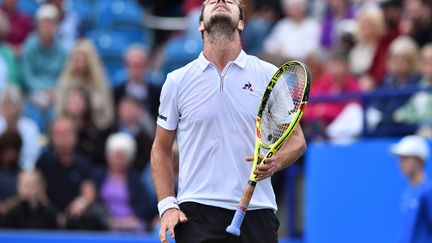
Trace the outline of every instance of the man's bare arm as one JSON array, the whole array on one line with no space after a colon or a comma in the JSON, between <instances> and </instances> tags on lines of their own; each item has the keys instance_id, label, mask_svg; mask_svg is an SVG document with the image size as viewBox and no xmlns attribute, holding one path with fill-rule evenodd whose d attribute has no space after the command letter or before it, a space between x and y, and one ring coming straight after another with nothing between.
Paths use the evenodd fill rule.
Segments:
<instances>
[{"instance_id":1,"label":"man's bare arm","mask_svg":"<svg viewBox=\"0 0 432 243\"><path fill-rule=\"evenodd\" d=\"M151 168L154 186L159 201L169 196L174 196L174 173L173 160L172 149L175 137L176 132L167 130L159 126L158 126L156 130L156 134L151 153Z\"/></svg>"}]
</instances>

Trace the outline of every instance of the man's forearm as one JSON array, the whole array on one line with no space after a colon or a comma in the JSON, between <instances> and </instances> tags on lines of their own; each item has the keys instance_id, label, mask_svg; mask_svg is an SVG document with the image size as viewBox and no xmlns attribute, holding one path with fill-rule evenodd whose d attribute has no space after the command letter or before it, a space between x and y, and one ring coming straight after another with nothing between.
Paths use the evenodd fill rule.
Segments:
<instances>
[{"instance_id":1,"label":"man's forearm","mask_svg":"<svg viewBox=\"0 0 432 243\"><path fill-rule=\"evenodd\" d=\"M154 147L152 151L151 158L151 166L153 181L156 193L159 201L169 196L174 196L174 170L172 160L173 162L172 152L162 151L157 147Z\"/></svg>"},{"instance_id":2,"label":"man's forearm","mask_svg":"<svg viewBox=\"0 0 432 243\"><path fill-rule=\"evenodd\" d=\"M302 155L303 155L306 149L306 144L302 130L300 126L301 125L298 125L293 132L293 133L288 139L279 151L278 150L277 156L281 158L279 162L278 169L279 171L288 167L293 163Z\"/></svg>"}]
</instances>

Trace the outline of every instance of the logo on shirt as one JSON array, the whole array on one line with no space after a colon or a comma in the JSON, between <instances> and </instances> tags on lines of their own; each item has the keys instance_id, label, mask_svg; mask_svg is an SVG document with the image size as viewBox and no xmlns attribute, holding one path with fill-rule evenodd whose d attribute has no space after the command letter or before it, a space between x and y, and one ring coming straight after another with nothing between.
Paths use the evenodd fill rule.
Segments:
<instances>
[{"instance_id":1,"label":"logo on shirt","mask_svg":"<svg viewBox=\"0 0 432 243\"><path fill-rule=\"evenodd\" d=\"M254 88L253 90L252 85L250 82L248 82L245 84L244 85L242 89L247 90L251 92L254 92Z\"/></svg>"},{"instance_id":2,"label":"logo on shirt","mask_svg":"<svg viewBox=\"0 0 432 243\"><path fill-rule=\"evenodd\" d=\"M160 114L159 113L158 118L162 120L167 121L167 117Z\"/></svg>"}]
</instances>

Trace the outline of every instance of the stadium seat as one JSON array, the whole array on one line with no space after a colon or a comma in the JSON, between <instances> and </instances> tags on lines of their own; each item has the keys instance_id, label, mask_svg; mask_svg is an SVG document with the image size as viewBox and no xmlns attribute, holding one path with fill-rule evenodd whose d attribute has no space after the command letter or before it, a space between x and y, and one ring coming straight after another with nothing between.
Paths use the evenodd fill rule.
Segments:
<instances>
[{"instance_id":1,"label":"stadium seat","mask_svg":"<svg viewBox=\"0 0 432 243\"><path fill-rule=\"evenodd\" d=\"M112 27L116 25L123 25L142 26L144 15L144 10L137 4L130 0L129 1L121 0L117 0L113 1L100 1L97 5L97 9L100 10L96 24L98 28L108 28Z\"/></svg>"},{"instance_id":2,"label":"stadium seat","mask_svg":"<svg viewBox=\"0 0 432 243\"><path fill-rule=\"evenodd\" d=\"M68 3L68 8L69 8L73 10L82 18L86 18L90 17L94 15L94 8L96 1L94 0L69 0Z\"/></svg>"},{"instance_id":3,"label":"stadium seat","mask_svg":"<svg viewBox=\"0 0 432 243\"><path fill-rule=\"evenodd\" d=\"M40 1L36 0L18 0L18 9L23 12L24 12L30 16L34 16L35 13L38 8L39 4Z\"/></svg>"},{"instance_id":4,"label":"stadium seat","mask_svg":"<svg viewBox=\"0 0 432 243\"><path fill-rule=\"evenodd\" d=\"M195 38L190 38L185 36L181 36L168 42L165 48L164 55L164 62L162 66L162 69L164 73L170 72L185 65L193 60L197 58L202 49L202 41Z\"/></svg>"}]
</instances>

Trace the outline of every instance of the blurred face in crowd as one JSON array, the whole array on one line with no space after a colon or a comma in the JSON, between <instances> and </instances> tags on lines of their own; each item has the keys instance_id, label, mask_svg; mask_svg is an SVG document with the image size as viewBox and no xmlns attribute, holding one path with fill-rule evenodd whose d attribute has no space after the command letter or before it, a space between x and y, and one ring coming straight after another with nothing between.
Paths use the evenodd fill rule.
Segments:
<instances>
[{"instance_id":1,"label":"blurred face in crowd","mask_svg":"<svg viewBox=\"0 0 432 243\"><path fill-rule=\"evenodd\" d=\"M147 58L145 54L144 53L136 52L132 52L127 55L125 59L128 73L129 77L129 79L136 81L141 81L144 77L145 72L146 70L147 62Z\"/></svg>"},{"instance_id":2,"label":"blurred face in crowd","mask_svg":"<svg viewBox=\"0 0 432 243\"><path fill-rule=\"evenodd\" d=\"M72 123L70 120L61 118L57 120L53 123L51 134L52 143L54 150L58 156L71 156L74 152L75 147L76 143L76 134Z\"/></svg>"},{"instance_id":3,"label":"blurred face in crowd","mask_svg":"<svg viewBox=\"0 0 432 243\"><path fill-rule=\"evenodd\" d=\"M374 12L369 13L365 12L367 13L361 14L357 17L358 31L359 32L358 37L360 41L365 42L377 42L382 35L383 35L385 27L384 26L384 21L382 16L381 13L372 13Z\"/></svg>"},{"instance_id":4,"label":"blurred face in crowd","mask_svg":"<svg viewBox=\"0 0 432 243\"><path fill-rule=\"evenodd\" d=\"M399 158L400 168L402 172L405 176L409 178L413 178L415 175L423 170L423 162L418 158L414 156L400 156Z\"/></svg>"},{"instance_id":5,"label":"blurred face in crowd","mask_svg":"<svg viewBox=\"0 0 432 243\"><path fill-rule=\"evenodd\" d=\"M56 34L57 28L57 24L56 20L50 19L42 19L38 21L37 26L37 30L42 41L42 42L46 43L50 43L53 41Z\"/></svg>"},{"instance_id":6,"label":"blurred face in crowd","mask_svg":"<svg viewBox=\"0 0 432 243\"><path fill-rule=\"evenodd\" d=\"M326 68L328 72L332 77L336 85L342 85L345 79L348 74L348 66L345 60L343 59L336 58L332 58L328 63Z\"/></svg>"},{"instance_id":7,"label":"blurred face in crowd","mask_svg":"<svg viewBox=\"0 0 432 243\"><path fill-rule=\"evenodd\" d=\"M306 15L306 5L305 1L301 0L284 0L284 2L285 14L291 18L297 21L299 21L303 20Z\"/></svg>"},{"instance_id":8,"label":"blurred face in crowd","mask_svg":"<svg viewBox=\"0 0 432 243\"><path fill-rule=\"evenodd\" d=\"M395 76L398 77L404 77L408 76L411 72L411 65L408 60L408 59L405 55L401 54L392 54L394 55L390 55L390 57L388 61L389 63L389 72Z\"/></svg>"},{"instance_id":9,"label":"blurred face in crowd","mask_svg":"<svg viewBox=\"0 0 432 243\"><path fill-rule=\"evenodd\" d=\"M421 72L424 78L426 78L431 84L432 82L432 45L431 45L422 51L421 58Z\"/></svg>"},{"instance_id":10,"label":"blurred face in crowd","mask_svg":"<svg viewBox=\"0 0 432 243\"><path fill-rule=\"evenodd\" d=\"M126 171L129 166L130 162L130 161L126 152L120 149L113 149L112 151L108 151L107 158L110 171L121 172L122 172Z\"/></svg>"},{"instance_id":11,"label":"blurred face in crowd","mask_svg":"<svg viewBox=\"0 0 432 243\"><path fill-rule=\"evenodd\" d=\"M85 53L81 51L77 51L73 56L73 68L72 72L76 75L84 76L89 74L89 64L88 59L86 53Z\"/></svg>"},{"instance_id":12,"label":"blurred face in crowd","mask_svg":"<svg viewBox=\"0 0 432 243\"><path fill-rule=\"evenodd\" d=\"M138 103L138 102L128 98L124 98L126 99L121 100L118 110L119 121L124 125L132 125L136 124L139 120L141 113L141 107Z\"/></svg>"},{"instance_id":13,"label":"blurred face in crowd","mask_svg":"<svg viewBox=\"0 0 432 243\"><path fill-rule=\"evenodd\" d=\"M33 171L24 171L19 174L19 175L17 183L17 187L18 195L23 199L29 201L35 201L42 192L43 194L43 183L41 178L39 174Z\"/></svg>"},{"instance_id":14,"label":"blurred face in crowd","mask_svg":"<svg viewBox=\"0 0 432 243\"><path fill-rule=\"evenodd\" d=\"M241 21L242 16L240 8L241 4L238 0L208 0L203 3L203 7L199 30L203 33L205 32L208 33L210 39L215 39L222 36L230 40L232 39L236 30L240 32L244 29L244 24L242 20Z\"/></svg>"},{"instance_id":15,"label":"blurred face in crowd","mask_svg":"<svg viewBox=\"0 0 432 243\"><path fill-rule=\"evenodd\" d=\"M16 122L20 115L20 113L21 109L15 103L11 102L5 101L2 106L2 112L5 118L8 123L12 123ZM11 125L13 124L8 124Z\"/></svg>"},{"instance_id":16,"label":"blurred face in crowd","mask_svg":"<svg viewBox=\"0 0 432 243\"><path fill-rule=\"evenodd\" d=\"M66 115L74 119L78 119L83 117L87 111L88 107L88 106L85 95L81 90L75 89L70 91L66 100L65 105L65 111Z\"/></svg>"}]
</instances>

